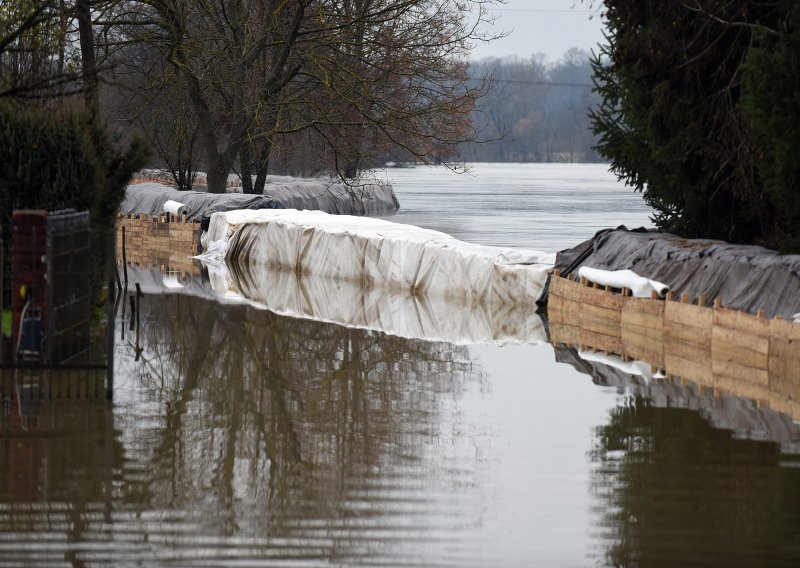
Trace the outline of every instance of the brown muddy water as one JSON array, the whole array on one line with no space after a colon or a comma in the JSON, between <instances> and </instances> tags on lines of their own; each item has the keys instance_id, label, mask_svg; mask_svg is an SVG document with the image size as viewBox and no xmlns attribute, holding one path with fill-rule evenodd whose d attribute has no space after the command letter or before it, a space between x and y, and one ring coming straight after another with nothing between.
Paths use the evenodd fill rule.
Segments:
<instances>
[{"instance_id":1,"label":"brown muddy water","mask_svg":"<svg viewBox=\"0 0 800 568\"><path fill-rule=\"evenodd\" d=\"M691 384L637 376L584 360L578 351L545 343L469 344L396 337L377 331L289 317L218 299L205 276L146 287L137 321L127 312L117 321L115 402L52 400L34 408L5 400L0 428L0 565L7 566L787 566L800 566L800 431L793 418L746 399L716 396ZM648 211L638 196L621 187L599 166L476 166L475 176L464 178L419 168L389 171L404 210L395 219L447 231L474 242L550 250L571 246L604 226L647 224Z\"/></svg>"}]
</instances>

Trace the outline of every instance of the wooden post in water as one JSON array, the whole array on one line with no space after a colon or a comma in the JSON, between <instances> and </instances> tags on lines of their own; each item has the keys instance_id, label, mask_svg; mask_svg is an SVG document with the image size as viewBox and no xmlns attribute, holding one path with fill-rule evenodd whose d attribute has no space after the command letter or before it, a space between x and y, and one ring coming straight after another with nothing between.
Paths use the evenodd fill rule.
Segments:
<instances>
[{"instance_id":1,"label":"wooden post in water","mask_svg":"<svg viewBox=\"0 0 800 568\"><path fill-rule=\"evenodd\" d=\"M136 329L135 330L135 361L138 361L142 353L142 350L139 343L140 339L140 300L142 295L140 286L138 282L135 283L136 293L135 322Z\"/></svg>"},{"instance_id":2,"label":"wooden post in water","mask_svg":"<svg viewBox=\"0 0 800 568\"><path fill-rule=\"evenodd\" d=\"M115 254L116 250L116 229L112 228L106 233L107 243L107 259L106 257L108 275L107 322L107 344L106 367L106 398L109 402L113 400L114 367L114 362L115 312L115 281L118 277L116 266Z\"/></svg>"},{"instance_id":3,"label":"wooden post in water","mask_svg":"<svg viewBox=\"0 0 800 568\"><path fill-rule=\"evenodd\" d=\"M128 285L127 259L126 254L126 227L123 221L122 230L122 257L123 263L124 285L124 290L127 291Z\"/></svg>"}]
</instances>

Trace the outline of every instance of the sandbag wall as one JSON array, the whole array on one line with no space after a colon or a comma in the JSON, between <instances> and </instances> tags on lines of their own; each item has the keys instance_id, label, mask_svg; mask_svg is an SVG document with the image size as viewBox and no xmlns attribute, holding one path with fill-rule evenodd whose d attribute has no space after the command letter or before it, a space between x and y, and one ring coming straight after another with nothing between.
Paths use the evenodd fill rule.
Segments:
<instances>
[{"instance_id":1,"label":"sandbag wall","mask_svg":"<svg viewBox=\"0 0 800 568\"><path fill-rule=\"evenodd\" d=\"M117 219L116 257L118 263L126 262L131 265L162 271L190 274L199 274L199 268L191 257L197 254L201 228L200 222L187 220L185 216L180 218L173 215L140 214L142 215L120 215Z\"/></svg>"},{"instance_id":2,"label":"sandbag wall","mask_svg":"<svg viewBox=\"0 0 800 568\"><path fill-rule=\"evenodd\" d=\"M773 319L725 308L720 300L707 307L703 298L674 297L670 294L666 300L634 298L623 291L613 291L553 274L550 282L548 308L551 342L617 354L627 358L642 360L665 372L668 378L677 377L695 382L702 387L713 389L715 395L727 393L765 403L795 418L800 418L800 325L777 317Z\"/></svg>"}]
</instances>

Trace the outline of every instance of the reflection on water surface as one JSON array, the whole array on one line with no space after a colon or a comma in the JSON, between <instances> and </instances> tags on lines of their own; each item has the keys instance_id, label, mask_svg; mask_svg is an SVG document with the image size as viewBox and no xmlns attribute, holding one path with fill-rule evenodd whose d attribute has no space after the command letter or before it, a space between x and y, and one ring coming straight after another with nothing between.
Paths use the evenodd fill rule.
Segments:
<instances>
[{"instance_id":1,"label":"reflection on water surface","mask_svg":"<svg viewBox=\"0 0 800 568\"><path fill-rule=\"evenodd\" d=\"M635 377L598 363L586 363L574 350L542 344L474 345L399 337L378 331L285 316L244 304L226 304L215 299L208 280L183 280L181 288L144 287L138 325L128 312L117 324L115 402L49 400L36 407L22 406L6 388L0 434L0 565L353 566L791 566L800 563L800 477L797 424L784 415L741 398L718 397L689 383Z\"/></svg>"},{"instance_id":2,"label":"reflection on water surface","mask_svg":"<svg viewBox=\"0 0 800 568\"><path fill-rule=\"evenodd\" d=\"M702 414L688 409L658 407L646 398L634 395L611 411L608 423L597 428L595 447L590 455L595 467L591 488L597 498L598 536L604 541L602 563L611 566L796 566L800 560L797 529L800 524L800 492L797 487L799 458L782 455L779 444L737 438L728 431L716 429Z\"/></svg>"}]
</instances>

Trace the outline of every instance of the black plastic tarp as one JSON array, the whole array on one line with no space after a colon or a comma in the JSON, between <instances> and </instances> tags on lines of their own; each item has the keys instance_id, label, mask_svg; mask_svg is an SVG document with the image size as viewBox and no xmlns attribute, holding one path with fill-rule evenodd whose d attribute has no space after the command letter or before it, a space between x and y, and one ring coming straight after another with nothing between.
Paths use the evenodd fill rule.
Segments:
<instances>
[{"instance_id":1,"label":"black plastic tarp","mask_svg":"<svg viewBox=\"0 0 800 568\"><path fill-rule=\"evenodd\" d=\"M265 192L282 202L287 208L315 210L319 210L332 214L361 215L382 215L399 210L399 203L391 185L386 183L371 182L349 187L340 182L321 179L306 179L281 176L268 176Z\"/></svg>"},{"instance_id":2,"label":"black plastic tarp","mask_svg":"<svg viewBox=\"0 0 800 568\"><path fill-rule=\"evenodd\" d=\"M719 297L725 307L756 313L763 308L767 317L779 316L788 319L800 311L800 255L782 255L773 250L756 246L734 245L720 241L697 239L684 239L670 234L653 232L640 229L629 231L622 228L600 231L591 239L575 247L558 253L555 267L564 275L576 271L582 266L610 270L630 269L642 276L665 283L677 294L687 294L694 300L704 294L710 302Z\"/></svg>"},{"instance_id":3,"label":"black plastic tarp","mask_svg":"<svg viewBox=\"0 0 800 568\"><path fill-rule=\"evenodd\" d=\"M192 191L181 191L156 183L146 183L127 186L126 195L120 207L120 212L127 214L162 213L164 204L168 200L176 201L189 206L191 210L187 218L207 222L213 213L244 209L282 209L286 207L280 201L265 195L251 195L231 193L220 194Z\"/></svg>"}]
</instances>

